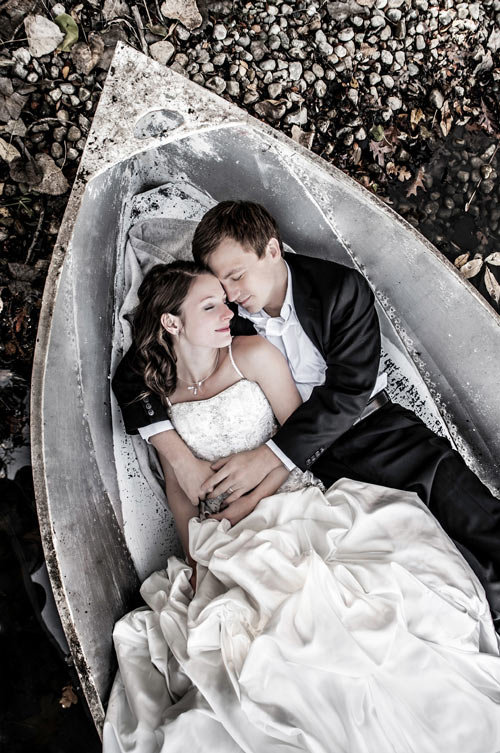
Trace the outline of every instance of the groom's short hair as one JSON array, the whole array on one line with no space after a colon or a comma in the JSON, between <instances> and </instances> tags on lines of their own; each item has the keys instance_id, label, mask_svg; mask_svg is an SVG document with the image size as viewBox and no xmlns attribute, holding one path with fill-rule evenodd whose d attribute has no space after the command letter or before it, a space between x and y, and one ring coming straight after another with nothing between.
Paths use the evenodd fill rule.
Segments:
<instances>
[{"instance_id":1,"label":"groom's short hair","mask_svg":"<svg viewBox=\"0 0 500 753\"><path fill-rule=\"evenodd\" d=\"M224 201L219 203L205 214L197 226L193 237L192 250L195 261L200 265L207 266L210 255L225 238L230 238L241 244L247 250L253 250L259 258L263 256L268 242L273 236L277 239L283 255L283 247L277 223L268 211L262 205L247 201Z\"/></svg>"}]
</instances>

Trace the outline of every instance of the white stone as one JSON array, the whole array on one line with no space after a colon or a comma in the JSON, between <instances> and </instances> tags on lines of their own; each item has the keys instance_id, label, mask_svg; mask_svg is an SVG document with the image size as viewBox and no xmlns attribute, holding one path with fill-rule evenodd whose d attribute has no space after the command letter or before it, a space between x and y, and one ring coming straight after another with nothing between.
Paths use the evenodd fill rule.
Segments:
<instances>
[{"instance_id":1,"label":"white stone","mask_svg":"<svg viewBox=\"0 0 500 753\"><path fill-rule=\"evenodd\" d=\"M347 92L347 98L351 101L354 106L357 106L359 98L359 93L358 89L353 88L349 88Z\"/></svg>"},{"instance_id":2,"label":"white stone","mask_svg":"<svg viewBox=\"0 0 500 753\"><path fill-rule=\"evenodd\" d=\"M225 39L227 35L227 31L226 27L222 24L216 24L214 27L213 34L214 38L220 41Z\"/></svg>"},{"instance_id":3,"label":"white stone","mask_svg":"<svg viewBox=\"0 0 500 753\"><path fill-rule=\"evenodd\" d=\"M291 125L297 125L301 126L306 124L308 119L307 109L304 107L302 107L297 110L285 116L285 123Z\"/></svg>"},{"instance_id":4,"label":"white stone","mask_svg":"<svg viewBox=\"0 0 500 753\"><path fill-rule=\"evenodd\" d=\"M228 81L226 87L226 91L230 96L234 97L238 97L240 94L240 86L238 82L236 81Z\"/></svg>"},{"instance_id":5,"label":"white stone","mask_svg":"<svg viewBox=\"0 0 500 753\"><path fill-rule=\"evenodd\" d=\"M402 106L402 102L400 98L395 96L390 96L387 100L387 104L393 112L394 111L399 110Z\"/></svg>"},{"instance_id":6,"label":"white stone","mask_svg":"<svg viewBox=\"0 0 500 753\"><path fill-rule=\"evenodd\" d=\"M183 25L190 30L198 27L202 24L202 18L197 6L195 0L165 0L161 7L161 12L164 17L176 20L180 20Z\"/></svg>"},{"instance_id":7,"label":"white stone","mask_svg":"<svg viewBox=\"0 0 500 753\"><path fill-rule=\"evenodd\" d=\"M319 98L323 98L327 91L327 86L323 80L318 80L317 82L316 80L314 87L316 96Z\"/></svg>"},{"instance_id":8,"label":"white stone","mask_svg":"<svg viewBox=\"0 0 500 753\"><path fill-rule=\"evenodd\" d=\"M353 39L354 35L354 31L353 29L348 27L340 31L337 36L340 42L347 42Z\"/></svg>"},{"instance_id":9,"label":"white stone","mask_svg":"<svg viewBox=\"0 0 500 753\"><path fill-rule=\"evenodd\" d=\"M491 51L495 53L499 49L500 45L500 27L495 27L491 33L488 39L487 46Z\"/></svg>"},{"instance_id":10,"label":"white stone","mask_svg":"<svg viewBox=\"0 0 500 753\"><path fill-rule=\"evenodd\" d=\"M166 66L170 60L175 52L175 48L173 44L167 40L163 40L150 45L149 50L151 57L158 62Z\"/></svg>"},{"instance_id":11,"label":"white stone","mask_svg":"<svg viewBox=\"0 0 500 753\"><path fill-rule=\"evenodd\" d=\"M433 89L429 96L430 103L437 109L442 109L444 102L444 98L442 93L437 89Z\"/></svg>"},{"instance_id":12,"label":"white stone","mask_svg":"<svg viewBox=\"0 0 500 753\"><path fill-rule=\"evenodd\" d=\"M282 84L278 83L271 83L268 87L268 93L270 98L273 99L277 99L281 96L283 89L283 88Z\"/></svg>"},{"instance_id":13,"label":"white stone","mask_svg":"<svg viewBox=\"0 0 500 753\"><path fill-rule=\"evenodd\" d=\"M125 16L129 15L130 11L127 3L123 0L105 0L102 11L104 19L108 22L116 18Z\"/></svg>"},{"instance_id":14,"label":"white stone","mask_svg":"<svg viewBox=\"0 0 500 753\"><path fill-rule=\"evenodd\" d=\"M13 52L13 58L24 66L28 65L31 59L31 54L27 48L23 47L18 49Z\"/></svg>"},{"instance_id":15,"label":"white stone","mask_svg":"<svg viewBox=\"0 0 500 753\"><path fill-rule=\"evenodd\" d=\"M288 67L289 73L289 78L293 81L299 80L302 74L303 68L301 62L291 62Z\"/></svg>"}]
</instances>

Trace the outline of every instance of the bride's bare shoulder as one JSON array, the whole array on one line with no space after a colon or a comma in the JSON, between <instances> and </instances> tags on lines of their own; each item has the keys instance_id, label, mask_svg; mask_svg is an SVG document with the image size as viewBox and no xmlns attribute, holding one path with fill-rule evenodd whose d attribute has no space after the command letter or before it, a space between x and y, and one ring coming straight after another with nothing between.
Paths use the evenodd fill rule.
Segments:
<instances>
[{"instance_id":1,"label":"bride's bare shoulder","mask_svg":"<svg viewBox=\"0 0 500 753\"><path fill-rule=\"evenodd\" d=\"M265 352L268 348L273 347L265 338L259 335L248 335L244 336L238 336L232 339L232 351L233 355L237 354L243 357L253 357L261 352Z\"/></svg>"},{"instance_id":2,"label":"bride's bare shoulder","mask_svg":"<svg viewBox=\"0 0 500 753\"><path fill-rule=\"evenodd\" d=\"M242 371L249 375L256 373L262 365L268 364L277 358L283 359L281 352L263 337L259 335L253 335L249 336L239 336L234 338L232 344L232 351L233 357Z\"/></svg>"}]
</instances>

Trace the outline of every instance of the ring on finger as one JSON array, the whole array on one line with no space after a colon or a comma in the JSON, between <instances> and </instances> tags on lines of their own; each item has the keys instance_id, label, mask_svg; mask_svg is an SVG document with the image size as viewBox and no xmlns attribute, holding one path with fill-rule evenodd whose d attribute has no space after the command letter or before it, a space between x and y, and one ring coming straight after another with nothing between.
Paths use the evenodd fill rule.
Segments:
<instances>
[{"instance_id":1,"label":"ring on finger","mask_svg":"<svg viewBox=\"0 0 500 753\"><path fill-rule=\"evenodd\" d=\"M233 489L231 486L229 488L228 486L227 492L230 494L232 494L234 490Z\"/></svg>"}]
</instances>

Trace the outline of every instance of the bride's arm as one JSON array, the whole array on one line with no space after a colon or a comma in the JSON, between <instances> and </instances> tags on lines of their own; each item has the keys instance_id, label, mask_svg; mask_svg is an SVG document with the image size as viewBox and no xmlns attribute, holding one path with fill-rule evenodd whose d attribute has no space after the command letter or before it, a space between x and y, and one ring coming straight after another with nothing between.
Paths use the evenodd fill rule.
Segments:
<instances>
[{"instance_id":1,"label":"bride's arm","mask_svg":"<svg viewBox=\"0 0 500 753\"><path fill-rule=\"evenodd\" d=\"M198 505L199 500L205 497L201 492L201 486L212 474L210 463L195 457L189 448L175 430L167 430L151 436L150 443L156 450L162 464L167 462L174 473L179 486L193 505Z\"/></svg>"},{"instance_id":2,"label":"bride's arm","mask_svg":"<svg viewBox=\"0 0 500 753\"><path fill-rule=\"evenodd\" d=\"M187 561L193 567L193 575L196 572L195 567L196 563L191 557L189 551L189 540L188 529L190 519L198 515L198 508L192 504L180 486L172 467L169 462L164 456L160 456L160 458L165 480L165 489L169 507L173 515L176 527Z\"/></svg>"}]
</instances>

